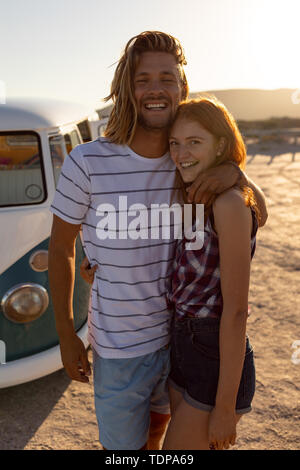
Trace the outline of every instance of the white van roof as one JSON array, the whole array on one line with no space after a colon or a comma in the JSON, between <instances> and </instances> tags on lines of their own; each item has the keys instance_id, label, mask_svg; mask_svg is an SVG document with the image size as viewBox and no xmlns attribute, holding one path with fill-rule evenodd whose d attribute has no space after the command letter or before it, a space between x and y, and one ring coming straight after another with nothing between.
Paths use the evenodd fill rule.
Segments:
<instances>
[{"instance_id":1,"label":"white van roof","mask_svg":"<svg viewBox=\"0 0 300 470\"><path fill-rule=\"evenodd\" d=\"M29 130L36 130L45 128L49 128L76 122L86 119L95 112L94 108L76 103L37 98L8 98L6 104L0 104L0 131Z\"/></svg>"}]
</instances>

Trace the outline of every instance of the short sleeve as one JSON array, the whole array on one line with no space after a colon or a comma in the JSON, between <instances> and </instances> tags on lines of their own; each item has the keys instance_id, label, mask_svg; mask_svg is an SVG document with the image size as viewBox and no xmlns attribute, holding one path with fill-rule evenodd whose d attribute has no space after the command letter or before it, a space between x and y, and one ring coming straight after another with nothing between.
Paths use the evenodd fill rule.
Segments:
<instances>
[{"instance_id":1,"label":"short sleeve","mask_svg":"<svg viewBox=\"0 0 300 470\"><path fill-rule=\"evenodd\" d=\"M85 218L90 202L90 196L91 192L90 179L83 157L80 150L80 146L76 146L66 158L63 164L60 175L55 194L54 199L50 208L50 211L62 219L72 224L81 224Z\"/></svg>"}]
</instances>

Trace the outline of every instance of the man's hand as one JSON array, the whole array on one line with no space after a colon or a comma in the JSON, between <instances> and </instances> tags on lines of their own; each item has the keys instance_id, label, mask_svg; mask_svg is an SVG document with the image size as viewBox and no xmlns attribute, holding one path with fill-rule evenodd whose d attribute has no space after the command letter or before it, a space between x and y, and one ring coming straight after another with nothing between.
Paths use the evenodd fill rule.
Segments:
<instances>
[{"instance_id":1,"label":"man's hand","mask_svg":"<svg viewBox=\"0 0 300 470\"><path fill-rule=\"evenodd\" d=\"M187 190L188 192L188 199L190 203L204 204L208 206L212 204L217 195L223 192L233 186L239 181L241 173L240 173L239 169L230 163L224 163L216 167L208 169L199 175Z\"/></svg>"},{"instance_id":2,"label":"man's hand","mask_svg":"<svg viewBox=\"0 0 300 470\"><path fill-rule=\"evenodd\" d=\"M189 203L203 204L208 207L212 205L218 194L219 194L237 184L239 187L248 186L252 189L258 206L259 214L258 223L260 227L264 226L267 220L268 215L265 198L262 191L245 173L232 163L226 162L216 167L209 169L199 175L191 185L187 189Z\"/></svg>"},{"instance_id":3,"label":"man's hand","mask_svg":"<svg viewBox=\"0 0 300 470\"><path fill-rule=\"evenodd\" d=\"M89 363L86 350L83 343L79 337L74 333L74 334L63 339L60 339L60 345L62 361L68 375L72 379L81 382L86 383L90 382L88 376L92 375L91 374L90 364Z\"/></svg>"},{"instance_id":4,"label":"man's hand","mask_svg":"<svg viewBox=\"0 0 300 470\"><path fill-rule=\"evenodd\" d=\"M230 445L234 445L236 440L236 419L235 412L230 412L219 410L216 408L214 408L210 415L209 422L209 445L211 449L215 450L219 450L228 449Z\"/></svg>"}]
</instances>

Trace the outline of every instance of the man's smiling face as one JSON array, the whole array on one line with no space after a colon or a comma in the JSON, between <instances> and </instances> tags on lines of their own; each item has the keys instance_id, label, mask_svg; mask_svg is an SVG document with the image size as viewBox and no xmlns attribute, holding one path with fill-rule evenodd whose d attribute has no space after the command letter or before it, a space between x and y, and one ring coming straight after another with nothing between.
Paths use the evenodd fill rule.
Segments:
<instances>
[{"instance_id":1,"label":"man's smiling face","mask_svg":"<svg viewBox=\"0 0 300 470\"><path fill-rule=\"evenodd\" d=\"M178 65L173 55L165 52L145 52L141 54L134 76L134 94L136 102L138 115L138 125L148 130L166 129L171 123L182 95L182 84Z\"/></svg>"}]
</instances>

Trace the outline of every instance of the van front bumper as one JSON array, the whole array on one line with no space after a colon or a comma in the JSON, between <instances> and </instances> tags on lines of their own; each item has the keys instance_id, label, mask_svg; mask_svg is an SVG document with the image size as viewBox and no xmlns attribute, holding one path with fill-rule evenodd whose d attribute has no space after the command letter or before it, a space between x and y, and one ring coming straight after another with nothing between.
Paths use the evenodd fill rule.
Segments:
<instances>
[{"instance_id":1,"label":"van front bumper","mask_svg":"<svg viewBox=\"0 0 300 470\"><path fill-rule=\"evenodd\" d=\"M43 377L63 368L60 351L60 346L58 345L47 350L37 354L3 364L0 364L0 388L8 387L28 382ZM87 321L76 333L83 342L85 347L87 348L89 344L88 339L88 326Z\"/></svg>"}]
</instances>

